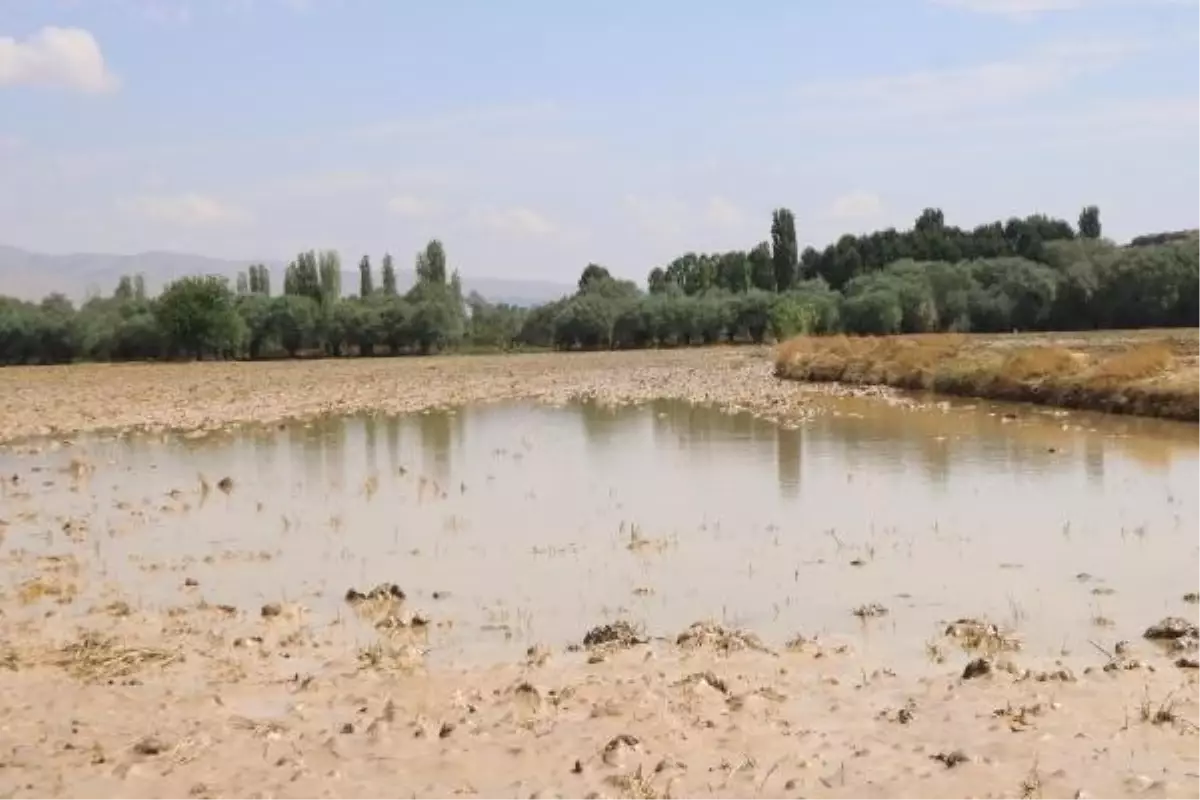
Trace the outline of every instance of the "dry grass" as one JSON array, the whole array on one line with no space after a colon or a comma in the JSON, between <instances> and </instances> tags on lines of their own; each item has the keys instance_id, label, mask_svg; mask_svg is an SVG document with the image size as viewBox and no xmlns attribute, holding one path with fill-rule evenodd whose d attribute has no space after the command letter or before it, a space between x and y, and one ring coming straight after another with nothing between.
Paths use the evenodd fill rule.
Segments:
<instances>
[{"instance_id":1,"label":"dry grass","mask_svg":"<svg viewBox=\"0 0 1200 800\"><path fill-rule=\"evenodd\" d=\"M95 633L85 633L76 641L69 643L52 654L50 661L78 680L89 682L101 682L127 677L149 667L164 667L183 658L178 652L154 647L128 647L111 638L104 637Z\"/></svg>"},{"instance_id":2,"label":"dry grass","mask_svg":"<svg viewBox=\"0 0 1200 800\"><path fill-rule=\"evenodd\" d=\"M1193 421L1200 419L1197 361L1198 338L1195 330L1120 333L1020 335L926 335L883 337L798 337L782 343L776 350L776 375L797 380L886 385L898 388Z\"/></svg>"}]
</instances>

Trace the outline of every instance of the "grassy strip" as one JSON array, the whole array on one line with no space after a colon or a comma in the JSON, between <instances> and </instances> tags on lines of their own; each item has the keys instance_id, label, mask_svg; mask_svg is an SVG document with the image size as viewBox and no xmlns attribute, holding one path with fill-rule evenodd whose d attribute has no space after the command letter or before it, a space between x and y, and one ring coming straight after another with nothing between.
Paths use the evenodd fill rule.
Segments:
<instances>
[{"instance_id":1,"label":"grassy strip","mask_svg":"<svg viewBox=\"0 0 1200 800\"><path fill-rule=\"evenodd\" d=\"M1196 331L1132 333L1125 339L1113 333L997 336L944 334L883 337L795 337L776 348L776 376L801 381L886 385L896 388L1189 421L1200 421L1200 392L1198 388Z\"/></svg>"}]
</instances>

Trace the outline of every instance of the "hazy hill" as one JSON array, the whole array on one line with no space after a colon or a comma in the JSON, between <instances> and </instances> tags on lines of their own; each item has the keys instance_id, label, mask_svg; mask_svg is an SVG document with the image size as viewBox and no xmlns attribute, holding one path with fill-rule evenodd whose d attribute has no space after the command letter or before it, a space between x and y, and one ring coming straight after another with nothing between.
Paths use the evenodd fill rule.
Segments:
<instances>
[{"instance_id":1,"label":"hazy hill","mask_svg":"<svg viewBox=\"0 0 1200 800\"><path fill-rule=\"evenodd\" d=\"M252 262L221 259L191 254L155 251L131 255L88 253L54 255L32 252L0 244L0 294L36 301L53 292L60 292L78 302L90 293L110 293L122 275L141 273L145 275L148 292L157 293L165 283L182 276L193 274L221 274L232 279ZM574 292L575 286L547 282L474 277L463 275L464 292L476 291L491 302L529 306L546 302ZM285 262L265 260L271 272L272 292L277 293L282 290ZM359 276L356 270L344 270L342 282L346 294L357 293ZM414 276L411 270L397 269L397 282L402 291L412 284ZM380 280L376 263L376 286Z\"/></svg>"}]
</instances>

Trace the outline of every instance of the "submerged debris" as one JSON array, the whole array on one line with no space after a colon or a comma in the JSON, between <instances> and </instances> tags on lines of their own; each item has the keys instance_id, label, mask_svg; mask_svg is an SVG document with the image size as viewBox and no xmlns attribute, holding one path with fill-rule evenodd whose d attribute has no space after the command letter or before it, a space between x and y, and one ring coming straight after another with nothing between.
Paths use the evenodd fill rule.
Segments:
<instances>
[{"instance_id":1,"label":"submerged debris","mask_svg":"<svg viewBox=\"0 0 1200 800\"><path fill-rule=\"evenodd\" d=\"M948 625L944 631L945 636L956 640L964 650L991 653L1020 650L1020 640L992 623L974 618L961 618Z\"/></svg>"},{"instance_id":2,"label":"submerged debris","mask_svg":"<svg viewBox=\"0 0 1200 800\"><path fill-rule=\"evenodd\" d=\"M345 601L351 605L367 601L377 601L381 600L402 601L406 599L406 595L396 583L389 584L385 583L378 585L365 593L352 587L345 593Z\"/></svg>"},{"instance_id":3,"label":"submerged debris","mask_svg":"<svg viewBox=\"0 0 1200 800\"><path fill-rule=\"evenodd\" d=\"M888 614L889 610L881 604L876 602L872 602L857 607L852 610L853 615L863 619L880 617Z\"/></svg>"},{"instance_id":4,"label":"submerged debris","mask_svg":"<svg viewBox=\"0 0 1200 800\"><path fill-rule=\"evenodd\" d=\"M584 648L593 648L601 646L611 646L619 648L623 648L646 644L648 640L639 634L633 625L625 621L617 621L592 628L586 633L583 640Z\"/></svg>"}]
</instances>

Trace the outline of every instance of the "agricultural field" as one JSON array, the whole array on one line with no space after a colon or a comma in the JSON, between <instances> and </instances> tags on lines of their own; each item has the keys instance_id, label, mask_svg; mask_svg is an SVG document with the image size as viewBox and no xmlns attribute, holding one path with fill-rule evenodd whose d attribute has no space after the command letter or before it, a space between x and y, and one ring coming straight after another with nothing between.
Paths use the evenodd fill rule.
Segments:
<instances>
[{"instance_id":1,"label":"agricultural field","mask_svg":"<svg viewBox=\"0 0 1200 800\"><path fill-rule=\"evenodd\" d=\"M866 796L1195 796L1198 440L1194 423L896 392L888 387L781 380L767 348L729 347L612 353L18 368L0 370L0 720L0 755L12 796ZM1096 334L1052 343L1096 362L1164 344L1160 333L1142 341ZM974 358L996 359L1046 340L1000 337L969 344ZM1191 332L1170 352L1183 363Z\"/></svg>"}]
</instances>

